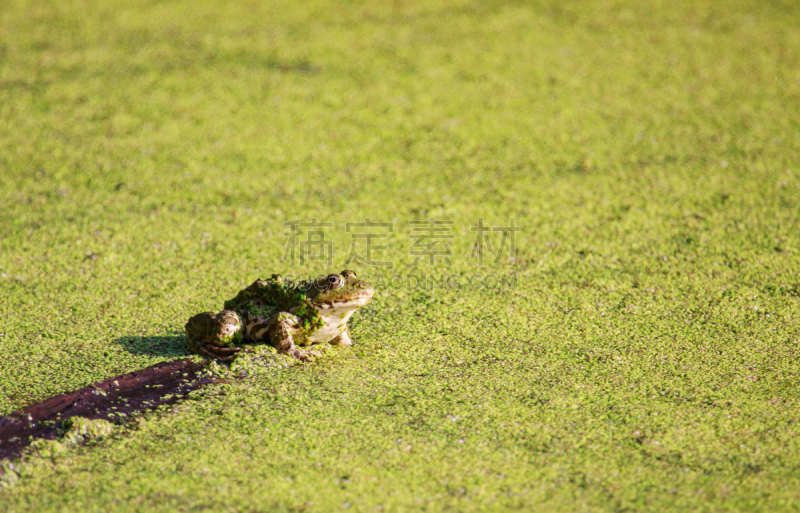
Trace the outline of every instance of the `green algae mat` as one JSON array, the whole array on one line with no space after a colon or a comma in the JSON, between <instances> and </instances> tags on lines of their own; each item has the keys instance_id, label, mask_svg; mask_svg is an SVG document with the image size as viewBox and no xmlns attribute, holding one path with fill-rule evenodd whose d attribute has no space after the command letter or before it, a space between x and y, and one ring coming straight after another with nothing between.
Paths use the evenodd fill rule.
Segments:
<instances>
[{"instance_id":1,"label":"green algae mat","mask_svg":"<svg viewBox=\"0 0 800 513\"><path fill-rule=\"evenodd\" d=\"M0 510L13 511L237 510L242 511L447 511L800 510L800 365L798 358L800 301L800 14L791 2L342 2L40 2L8 0L0 12L0 415L112 376L187 356L182 327L192 314L215 309L257 278L279 272L306 276L352 268L378 292L349 322L354 347L332 349L315 362L290 366L268 354L215 370L226 380L170 408L138 417L83 444L37 444L20 460L3 464Z\"/></svg>"}]
</instances>

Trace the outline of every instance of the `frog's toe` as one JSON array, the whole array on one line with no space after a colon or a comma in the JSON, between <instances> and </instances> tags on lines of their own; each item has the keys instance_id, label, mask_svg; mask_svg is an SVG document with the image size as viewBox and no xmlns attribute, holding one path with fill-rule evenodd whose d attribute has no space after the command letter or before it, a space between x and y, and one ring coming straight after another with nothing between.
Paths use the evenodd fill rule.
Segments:
<instances>
[{"instance_id":1,"label":"frog's toe","mask_svg":"<svg viewBox=\"0 0 800 513\"><path fill-rule=\"evenodd\" d=\"M232 361L239 353L246 352L252 352L251 348L230 347L214 345L199 345L197 353L207 358L219 360L226 362Z\"/></svg>"},{"instance_id":2,"label":"frog's toe","mask_svg":"<svg viewBox=\"0 0 800 513\"><path fill-rule=\"evenodd\" d=\"M309 350L305 350L301 349L295 347L287 352L287 354L303 362L311 362L316 357L322 356L318 352Z\"/></svg>"},{"instance_id":3,"label":"frog's toe","mask_svg":"<svg viewBox=\"0 0 800 513\"><path fill-rule=\"evenodd\" d=\"M220 354L212 347L198 346L195 352L199 355L206 358L214 360L221 360L225 362L230 361L234 359L236 355L235 354L226 356Z\"/></svg>"}]
</instances>

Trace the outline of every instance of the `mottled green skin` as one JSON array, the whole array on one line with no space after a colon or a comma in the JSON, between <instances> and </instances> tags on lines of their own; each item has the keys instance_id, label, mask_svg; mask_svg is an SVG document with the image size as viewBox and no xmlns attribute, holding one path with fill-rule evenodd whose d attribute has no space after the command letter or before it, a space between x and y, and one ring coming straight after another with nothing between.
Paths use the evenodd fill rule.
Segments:
<instances>
[{"instance_id":1,"label":"mottled green skin","mask_svg":"<svg viewBox=\"0 0 800 513\"><path fill-rule=\"evenodd\" d=\"M241 317L233 311L226 310L217 314L206 312L193 316L185 326L187 343L191 352L198 354L204 354L201 348L205 346L212 346L221 348L234 346L240 343L243 339L244 332ZM232 356L231 352L223 357Z\"/></svg>"},{"instance_id":2,"label":"mottled green skin","mask_svg":"<svg viewBox=\"0 0 800 513\"><path fill-rule=\"evenodd\" d=\"M318 311L310 301L312 292L316 292L312 283L305 281L297 282L274 273L268 280L259 280L242 290L232 299L225 301L224 306L225 310L235 310L241 317L247 314L269 318L279 313L292 311L300 319L303 330L311 332L321 327L323 323Z\"/></svg>"}]
</instances>

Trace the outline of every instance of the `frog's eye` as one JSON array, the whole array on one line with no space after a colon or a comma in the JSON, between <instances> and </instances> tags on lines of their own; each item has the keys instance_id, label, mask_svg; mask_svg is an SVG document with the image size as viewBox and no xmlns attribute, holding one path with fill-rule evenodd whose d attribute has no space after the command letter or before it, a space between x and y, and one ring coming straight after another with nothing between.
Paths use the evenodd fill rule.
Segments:
<instances>
[{"instance_id":1,"label":"frog's eye","mask_svg":"<svg viewBox=\"0 0 800 513\"><path fill-rule=\"evenodd\" d=\"M347 279L349 278L353 278L353 279L357 278L356 274L354 271L350 270L343 270L340 274Z\"/></svg>"},{"instance_id":2,"label":"frog's eye","mask_svg":"<svg viewBox=\"0 0 800 513\"><path fill-rule=\"evenodd\" d=\"M338 275L332 274L328 276L328 284L333 288L334 288L338 287L341 283L341 279Z\"/></svg>"}]
</instances>

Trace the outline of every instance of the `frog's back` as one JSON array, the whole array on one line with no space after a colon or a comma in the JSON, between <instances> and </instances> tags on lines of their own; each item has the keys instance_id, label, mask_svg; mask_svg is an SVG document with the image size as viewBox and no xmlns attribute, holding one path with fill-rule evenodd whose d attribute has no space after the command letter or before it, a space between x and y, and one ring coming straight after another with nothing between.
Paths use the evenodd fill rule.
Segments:
<instances>
[{"instance_id":1,"label":"frog's back","mask_svg":"<svg viewBox=\"0 0 800 513\"><path fill-rule=\"evenodd\" d=\"M276 313L289 310L305 302L305 295L302 289L290 280L274 274L269 280L257 280L241 291L232 299L225 302L224 307L242 314L248 314L268 318Z\"/></svg>"}]
</instances>

